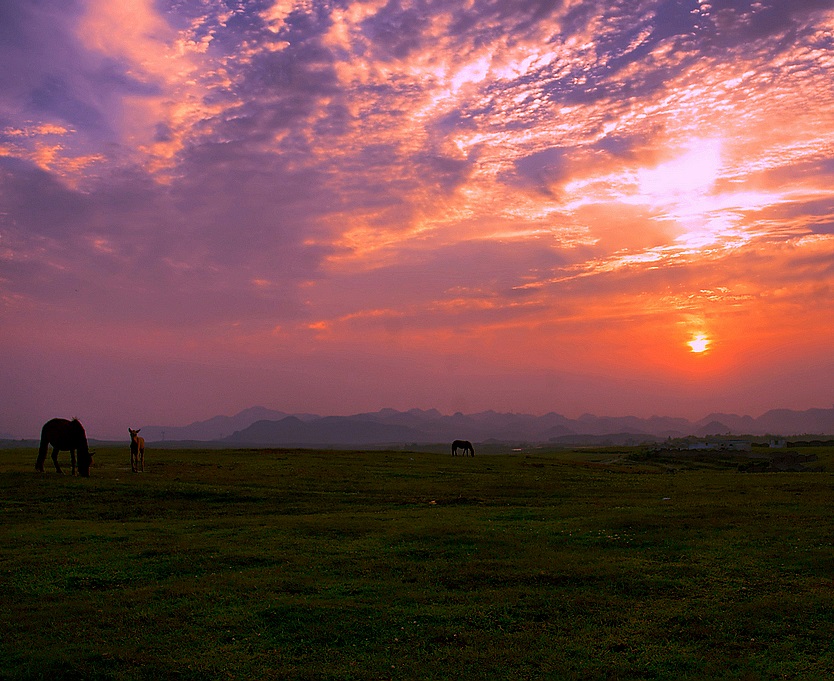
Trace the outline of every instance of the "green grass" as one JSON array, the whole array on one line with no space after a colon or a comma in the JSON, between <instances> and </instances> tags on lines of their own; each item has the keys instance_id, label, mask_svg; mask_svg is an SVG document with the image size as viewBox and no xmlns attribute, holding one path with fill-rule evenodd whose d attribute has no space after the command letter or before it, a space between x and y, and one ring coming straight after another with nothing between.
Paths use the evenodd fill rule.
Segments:
<instances>
[{"instance_id":1,"label":"green grass","mask_svg":"<svg viewBox=\"0 0 834 681\"><path fill-rule=\"evenodd\" d=\"M459 457L413 452L217 451L147 450L145 474L131 474L127 445L119 449L99 448L89 480L34 472L34 449L0 451L0 679L784 679L828 679L834 672L834 477L829 473L742 474L725 468L684 467L630 459L628 450ZM830 471L834 453L820 449L820 463Z\"/></svg>"}]
</instances>

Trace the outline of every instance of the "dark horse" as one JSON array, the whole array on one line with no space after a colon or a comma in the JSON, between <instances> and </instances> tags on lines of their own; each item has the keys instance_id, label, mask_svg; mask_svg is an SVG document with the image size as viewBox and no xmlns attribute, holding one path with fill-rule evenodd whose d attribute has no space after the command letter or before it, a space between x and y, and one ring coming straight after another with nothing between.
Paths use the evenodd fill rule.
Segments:
<instances>
[{"instance_id":1,"label":"dark horse","mask_svg":"<svg viewBox=\"0 0 834 681\"><path fill-rule=\"evenodd\" d=\"M463 440L455 440L452 444L452 455L457 457L457 450L461 449L463 453L462 454L463 456L470 455L474 457L475 453L471 442Z\"/></svg>"},{"instance_id":2,"label":"dark horse","mask_svg":"<svg viewBox=\"0 0 834 681\"><path fill-rule=\"evenodd\" d=\"M52 445L53 449L52 457L57 473L64 474L58 463L58 452L62 450L70 450L72 466L72 474L76 476L76 449L78 453L77 468L79 474L84 477L89 477L89 470L92 463L92 455L89 450L85 431L81 423L77 419L69 420L56 418L47 422L42 429L38 456L35 466L36 471L44 473L44 464L49 446Z\"/></svg>"}]
</instances>

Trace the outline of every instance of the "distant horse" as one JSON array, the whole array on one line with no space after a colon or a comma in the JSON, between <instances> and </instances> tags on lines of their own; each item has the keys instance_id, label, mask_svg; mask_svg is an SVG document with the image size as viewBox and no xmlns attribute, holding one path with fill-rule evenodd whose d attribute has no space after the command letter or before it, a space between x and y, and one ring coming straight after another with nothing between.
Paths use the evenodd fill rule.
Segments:
<instances>
[{"instance_id":1,"label":"distant horse","mask_svg":"<svg viewBox=\"0 0 834 681\"><path fill-rule=\"evenodd\" d=\"M470 455L474 457L475 453L471 442L463 440L455 440L452 444L452 455L457 456L458 449L461 449L463 453L461 454L464 456Z\"/></svg>"},{"instance_id":2,"label":"distant horse","mask_svg":"<svg viewBox=\"0 0 834 681\"><path fill-rule=\"evenodd\" d=\"M78 474L84 477L89 477L89 471L93 462L92 454L89 450L86 434L82 424L76 419L69 420L56 418L47 422L42 429L39 451L35 466L36 471L44 473L44 465L49 445L53 447L52 459L56 470L59 474L64 474L58 463L58 452L62 450L71 452L72 474L76 476L76 451L78 451L77 468Z\"/></svg>"},{"instance_id":3,"label":"distant horse","mask_svg":"<svg viewBox=\"0 0 834 681\"><path fill-rule=\"evenodd\" d=\"M141 472L144 472L144 455L145 441L143 437L138 436L140 429L135 430L128 428L131 439L130 447L132 472L139 472L139 468L141 465Z\"/></svg>"}]
</instances>

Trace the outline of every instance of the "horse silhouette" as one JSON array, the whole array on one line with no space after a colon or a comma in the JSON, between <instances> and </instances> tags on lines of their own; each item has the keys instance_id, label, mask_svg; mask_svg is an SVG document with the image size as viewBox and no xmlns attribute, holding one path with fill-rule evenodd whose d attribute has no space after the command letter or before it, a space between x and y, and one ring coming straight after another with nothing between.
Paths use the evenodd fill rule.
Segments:
<instances>
[{"instance_id":1,"label":"horse silhouette","mask_svg":"<svg viewBox=\"0 0 834 681\"><path fill-rule=\"evenodd\" d=\"M144 472L144 453L145 439L137 435L141 429L134 429L128 428L131 439L130 446L132 472L139 472L139 468L141 465L141 472Z\"/></svg>"},{"instance_id":2,"label":"horse silhouette","mask_svg":"<svg viewBox=\"0 0 834 681\"><path fill-rule=\"evenodd\" d=\"M92 454L89 450L86 434L82 424L76 419L69 420L56 418L47 422L42 429L39 451L35 466L36 471L43 473L45 461L49 446L53 447L52 459L56 470L58 474L63 474L58 462L58 452L62 450L71 452L72 475L76 475L76 462L78 474L84 477L89 477L90 468L93 462ZM76 450L79 454L76 460Z\"/></svg>"},{"instance_id":3,"label":"horse silhouette","mask_svg":"<svg viewBox=\"0 0 834 681\"><path fill-rule=\"evenodd\" d=\"M474 457L475 453L471 442L464 440L455 440L452 444L452 455L457 456L458 449L462 449L462 456L470 455Z\"/></svg>"}]
</instances>

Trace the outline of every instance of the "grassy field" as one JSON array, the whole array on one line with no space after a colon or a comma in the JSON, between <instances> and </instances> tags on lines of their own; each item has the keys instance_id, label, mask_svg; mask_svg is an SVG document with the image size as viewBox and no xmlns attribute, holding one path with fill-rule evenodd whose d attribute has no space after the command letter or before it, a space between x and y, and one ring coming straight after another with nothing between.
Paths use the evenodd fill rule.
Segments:
<instances>
[{"instance_id":1,"label":"grassy field","mask_svg":"<svg viewBox=\"0 0 834 681\"><path fill-rule=\"evenodd\" d=\"M90 479L34 473L35 450L0 450L0 679L829 679L834 673L834 476L830 473L741 474L730 468L629 459L629 451L522 453L464 458L429 452L216 451L147 449L145 474L130 473L127 443L118 449L98 448ZM820 449L820 463L834 471L834 453Z\"/></svg>"}]
</instances>

